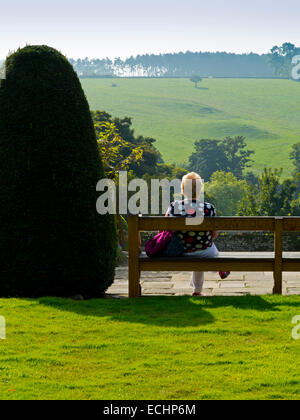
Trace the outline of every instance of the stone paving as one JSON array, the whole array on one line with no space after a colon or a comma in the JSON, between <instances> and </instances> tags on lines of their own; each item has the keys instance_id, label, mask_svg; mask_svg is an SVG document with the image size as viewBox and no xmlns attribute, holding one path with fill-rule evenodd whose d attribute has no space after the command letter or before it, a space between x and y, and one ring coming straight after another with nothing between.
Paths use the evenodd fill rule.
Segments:
<instances>
[{"instance_id":1,"label":"stone paving","mask_svg":"<svg viewBox=\"0 0 300 420\"><path fill-rule=\"evenodd\" d=\"M226 280L220 280L218 273L205 273L205 280L203 294L209 296L241 296L246 294L255 295L260 295L271 294L274 285L273 274L269 272L233 272ZM173 296L190 295L192 290L189 286L189 281L191 273L185 272L142 272L141 277L142 295L160 295ZM107 290L107 295L111 297L128 297L128 267L125 265L117 268L114 284ZM300 295L300 272L291 272L287 273L283 273L283 295Z\"/></svg>"}]
</instances>

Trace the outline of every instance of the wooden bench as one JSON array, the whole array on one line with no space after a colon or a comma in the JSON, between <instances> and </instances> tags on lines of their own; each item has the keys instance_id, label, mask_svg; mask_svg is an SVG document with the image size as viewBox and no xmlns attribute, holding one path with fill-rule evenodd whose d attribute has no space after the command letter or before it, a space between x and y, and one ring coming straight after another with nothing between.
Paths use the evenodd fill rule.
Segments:
<instances>
[{"instance_id":1,"label":"wooden bench","mask_svg":"<svg viewBox=\"0 0 300 420\"><path fill-rule=\"evenodd\" d=\"M185 224L185 218L179 217L151 217L129 216L128 223L129 251L129 264L128 268L129 286L129 297L141 297L140 275L141 271L236 271L255 272L264 271L274 273L274 294L282 294L282 272L300 271L300 258L283 258L283 232L300 232L300 217L222 217L206 218L201 225L189 226ZM223 256L212 259L201 259L190 256L171 258L150 258L144 255L139 255L139 248L138 235L140 231L157 231L166 230L175 231L182 230L205 231L259 231L274 232L274 252L269 256L261 256L255 252L252 257Z\"/></svg>"}]
</instances>

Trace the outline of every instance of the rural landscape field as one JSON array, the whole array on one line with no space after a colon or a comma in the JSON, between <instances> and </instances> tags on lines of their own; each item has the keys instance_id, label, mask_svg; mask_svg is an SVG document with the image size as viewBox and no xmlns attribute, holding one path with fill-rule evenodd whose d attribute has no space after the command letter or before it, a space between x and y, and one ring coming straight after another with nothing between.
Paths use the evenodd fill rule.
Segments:
<instances>
[{"instance_id":1,"label":"rural landscape field","mask_svg":"<svg viewBox=\"0 0 300 420\"><path fill-rule=\"evenodd\" d=\"M195 140L203 138L214 139L221 139L227 136L242 135L246 137L248 147L255 151L253 170L259 172L266 166L276 168L283 168L286 175L290 174L292 166L289 156L292 145L300 141L300 127L298 122L300 110L300 84L290 80L268 79L203 79L196 89L189 79L165 79L120 78L116 79L80 79L92 110L105 110L115 116L122 117L126 115L133 118L133 125L137 133L157 139L156 145L166 162L181 164L187 161L192 152Z\"/></svg>"}]
</instances>

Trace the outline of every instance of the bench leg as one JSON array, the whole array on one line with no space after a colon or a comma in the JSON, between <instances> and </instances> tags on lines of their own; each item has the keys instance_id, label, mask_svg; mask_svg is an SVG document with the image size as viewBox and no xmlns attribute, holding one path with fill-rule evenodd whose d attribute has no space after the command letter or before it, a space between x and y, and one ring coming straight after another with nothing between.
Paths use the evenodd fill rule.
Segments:
<instances>
[{"instance_id":1,"label":"bench leg","mask_svg":"<svg viewBox=\"0 0 300 420\"><path fill-rule=\"evenodd\" d=\"M280 295L282 295L282 272L280 271L276 272L275 270L274 275L274 283L273 294Z\"/></svg>"},{"instance_id":2,"label":"bench leg","mask_svg":"<svg viewBox=\"0 0 300 420\"><path fill-rule=\"evenodd\" d=\"M133 298L140 297L141 295L140 275L140 271L135 267L129 267L129 298Z\"/></svg>"},{"instance_id":3,"label":"bench leg","mask_svg":"<svg viewBox=\"0 0 300 420\"><path fill-rule=\"evenodd\" d=\"M128 294L130 299L131 298L141 297L140 279L139 258L139 241L138 220L139 220L138 216L132 216L130 215L128 219L128 247L129 251L128 266L128 272L129 290Z\"/></svg>"},{"instance_id":4,"label":"bench leg","mask_svg":"<svg viewBox=\"0 0 300 420\"><path fill-rule=\"evenodd\" d=\"M282 295L282 265L283 243L283 217L276 217L275 220L274 243L274 251L275 255L274 266L274 285L273 294Z\"/></svg>"}]
</instances>

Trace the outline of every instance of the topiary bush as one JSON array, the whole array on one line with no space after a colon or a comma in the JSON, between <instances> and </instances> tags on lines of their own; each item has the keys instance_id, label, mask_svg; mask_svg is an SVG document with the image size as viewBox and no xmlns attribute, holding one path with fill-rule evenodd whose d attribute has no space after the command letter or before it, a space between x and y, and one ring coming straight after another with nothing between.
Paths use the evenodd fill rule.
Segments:
<instances>
[{"instance_id":1,"label":"topiary bush","mask_svg":"<svg viewBox=\"0 0 300 420\"><path fill-rule=\"evenodd\" d=\"M96 213L96 184L104 175L88 104L79 80L68 60L56 50L46 46L28 46L10 55L6 61L6 80L1 80L0 89L0 296L69 296L80 294L86 298L99 297L113 281L117 247L114 217L109 215L101 216Z\"/></svg>"}]
</instances>

